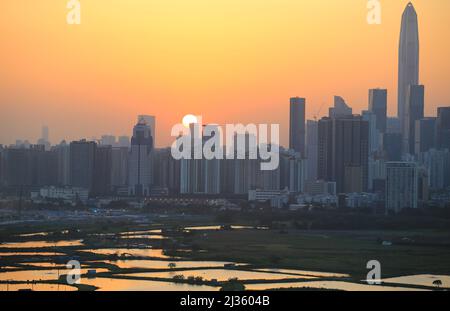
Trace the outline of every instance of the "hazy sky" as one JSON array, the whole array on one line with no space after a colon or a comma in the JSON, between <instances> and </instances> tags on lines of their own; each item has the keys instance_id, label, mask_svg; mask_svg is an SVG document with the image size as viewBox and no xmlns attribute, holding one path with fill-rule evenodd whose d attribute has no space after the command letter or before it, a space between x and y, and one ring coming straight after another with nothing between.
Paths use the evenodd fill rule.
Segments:
<instances>
[{"instance_id":1,"label":"hazy sky","mask_svg":"<svg viewBox=\"0 0 450 311\"><path fill-rule=\"evenodd\" d=\"M379 87L388 88L389 114L396 114L397 59L401 14L408 0L382 0L382 25L367 25L367 0L85 0L81 0L82 17L81 25L67 25L66 20L66 0L0 0L0 143L13 143L16 138L36 140L43 124L49 125L51 142L56 143L63 138L72 139L99 137L103 134L130 135L138 114L154 114L157 118L157 145L169 145L171 127L189 113L203 116L205 123L281 123L282 143L287 143L289 98L293 96L307 97L307 117L312 118L323 104L320 115L326 114L334 94L343 96L356 112L367 108L368 88ZM450 0L415 0L414 4L419 15L420 47L420 82L426 85L426 115L434 115L438 106L450 105Z\"/></svg>"}]
</instances>

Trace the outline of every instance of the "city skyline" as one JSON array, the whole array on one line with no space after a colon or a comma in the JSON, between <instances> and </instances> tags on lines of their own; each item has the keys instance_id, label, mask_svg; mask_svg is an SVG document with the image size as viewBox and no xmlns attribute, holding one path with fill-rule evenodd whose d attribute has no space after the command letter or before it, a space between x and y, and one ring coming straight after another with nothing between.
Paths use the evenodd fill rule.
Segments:
<instances>
[{"instance_id":1,"label":"city skyline","mask_svg":"<svg viewBox=\"0 0 450 311\"><path fill-rule=\"evenodd\" d=\"M61 0L57 5L55 0L9 0L0 5L0 90L0 291L174 291L169 296L156 294L166 307L189 308L273 308L279 303L271 295L299 291L444 291L450 288L450 81L449 0L263 0L127 0Z\"/></svg>"},{"instance_id":2,"label":"city skyline","mask_svg":"<svg viewBox=\"0 0 450 311\"><path fill-rule=\"evenodd\" d=\"M281 145L288 146L289 114L284 104L292 97L299 96L307 99L306 119L311 119L319 113L319 118L332 104L332 96L339 95L358 113L367 108L367 89L379 88L388 89L388 115L395 115L397 103L397 53L402 13L408 2L382 3L382 25L369 25L365 20L366 12L364 7L352 6L350 1L345 10L334 4L329 4L336 14L319 10L320 5L300 2L299 7L287 1L277 10L300 9L300 13L314 12L317 22L306 19L298 24L291 14L283 15L286 19L271 35L281 35L282 42L276 41L285 60L275 57L271 61L267 73L261 75L261 70L268 62L258 58L249 64L251 76L223 80L206 78L216 63L208 57L201 58L185 46L177 54L189 50L193 65L186 63L175 72L173 66L180 64L181 59L171 57L162 62L158 79L145 79L152 72L146 62L139 71L124 50L114 60L124 62L101 62L102 67L109 63L109 68L86 68L86 61L73 53L61 54L62 47L43 44L35 53L36 61L31 64L25 46L36 44L29 40L20 45L12 45L17 50L16 61L8 63L10 52L4 54L0 61L4 70L0 75L0 101L4 109L1 118L0 143L9 144L18 139L37 140L41 125L46 124L51 130L52 142L57 144L61 139L72 140L95 137L108 133L118 136L130 133L137 114L152 114L158 119L157 147L167 146L171 143L170 128L187 113L202 114L206 123L281 123ZM449 60L443 56L450 54L450 44L437 38L447 29L442 7L450 6L446 1L423 2L413 1L420 20L421 46L420 83L426 85L425 104L425 116L434 116L437 107L449 105L450 99L446 86L450 80ZM100 9L95 5L83 5L85 17L79 28L70 28L62 23L59 30L49 33L53 39L58 38L64 42L73 36L84 53L91 53L94 58L101 55L98 50L85 45L94 37L84 38L90 30L103 29L89 13ZM8 42L14 43L19 38L26 38L26 21L17 20L7 27L16 27L20 30L13 39L8 32L0 34ZM258 22L244 33L248 36L257 38L260 47L267 43L260 35L262 23L258 14L248 15ZM341 21L344 16L346 21L338 25L332 34L325 33L317 24ZM204 64L198 69L203 77L200 82L195 75L186 80L186 69L192 69L195 64ZM242 37L230 38L235 32L221 32L225 36L222 44L242 43ZM280 17L270 15L269 11L275 4L257 4L264 17L275 19ZM148 44L134 42L132 52L141 58L141 53L149 49ZM117 9L136 10L140 7L135 3L128 6L116 4L110 8L113 17ZM133 33L140 34L145 25L138 14L137 23L130 23ZM56 14L58 8L50 8L49 24L59 24ZM206 50L210 46L203 42L204 53L224 57L222 50ZM20 6L7 3L4 11L16 15ZM303 47L295 52L287 49L289 40L294 39L295 47L300 41ZM172 70L172 83L158 88L161 81ZM214 77L223 78L230 71L216 68ZM175 16L165 14L158 25L162 27ZM233 13L233 3L220 5L227 9L221 16ZM257 47L252 45L241 51L248 57ZM49 52L57 58L55 62L44 58L43 51ZM181 37L180 29L172 29L173 40ZM231 67L247 68L237 58ZM244 5L242 14L250 14L251 5ZM34 35L42 36L47 27L43 25ZM359 43L349 50L346 46L352 39ZM315 32L304 34L308 26L316 26ZM204 11L212 10L211 19L220 13L206 6ZM45 1L35 14L49 8ZM163 11L164 5L154 0L153 5ZM80 62L81 69L72 71L75 62ZM112 47L109 35L103 47ZM272 64L281 66L274 76ZM358 66L347 66L348 71L343 71L343 66L352 64L357 61ZM123 78L128 80L123 86L116 85ZM27 126L18 126L17 119L26 122ZM119 68L125 69L122 78L118 77ZM23 64L17 63L17 56L23 56ZM350 27L349 23L356 23L358 31ZM212 36L212 42L217 43L220 37ZM364 51L363 45L371 48L371 52ZM296 31L283 32L289 26ZM144 12L150 14L149 8L144 5ZM266 54L276 56L270 48ZM195 33L189 33L194 39L199 39ZM109 20L104 21L103 27L109 26ZM111 79L105 76L106 71L111 74ZM92 73L97 79L87 78ZM345 72L346 79L339 78ZM70 80L76 84L67 85ZM184 80L185 86L178 86ZM367 39L372 44L364 44ZM162 56L154 51L154 56ZM220 107L228 107L224 112ZM340 52L345 48L346 54Z\"/></svg>"}]
</instances>

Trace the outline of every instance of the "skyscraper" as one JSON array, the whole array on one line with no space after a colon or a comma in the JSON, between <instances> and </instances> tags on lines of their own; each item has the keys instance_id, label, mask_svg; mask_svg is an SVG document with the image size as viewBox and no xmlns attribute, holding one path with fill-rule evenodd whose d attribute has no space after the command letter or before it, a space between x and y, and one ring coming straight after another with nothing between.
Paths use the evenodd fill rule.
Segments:
<instances>
[{"instance_id":1,"label":"skyscraper","mask_svg":"<svg viewBox=\"0 0 450 311\"><path fill-rule=\"evenodd\" d=\"M70 185L70 146L64 141L61 142L61 143L53 148L57 154L58 176L58 185L67 186L65 185Z\"/></svg>"},{"instance_id":2,"label":"skyscraper","mask_svg":"<svg viewBox=\"0 0 450 311\"><path fill-rule=\"evenodd\" d=\"M70 147L70 182L72 186L92 190L93 186L94 178L95 152L96 152L97 144L91 141L82 140L78 141L71 142Z\"/></svg>"},{"instance_id":3,"label":"skyscraper","mask_svg":"<svg viewBox=\"0 0 450 311\"><path fill-rule=\"evenodd\" d=\"M126 186L128 181L128 163L129 151L127 147L116 147L112 148L111 155L111 182L112 188L117 189L122 187L122 188Z\"/></svg>"},{"instance_id":4,"label":"skyscraper","mask_svg":"<svg viewBox=\"0 0 450 311\"><path fill-rule=\"evenodd\" d=\"M368 185L368 163L369 141L369 126L368 122L363 120L361 116L348 116L350 117L330 118L323 118L319 121L318 130L318 179L336 182L337 191L340 193L363 192L367 191Z\"/></svg>"},{"instance_id":5,"label":"skyscraper","mask_svg":"<svg viewBox=\"0 0 450 311\"><path fill-rule=\"evenodd\" d=\"M193 148L191 151L191 159L182 159L180 165L181 172L180 175L180 192L183 194L219 194L221 189L221 164L219 159L195 159ZM199 137L200 134L197 131L194 124L190 124L190 138L194 146L196 139L201 139L201 147L203 147L206 141L217 133L211 136L207 136Z\"/></svg>"},{"instance_id":6,"label":"skyscraper","mask_svg":"<svg viewBox=\"0 0 450 311\"><path fill-rule=\"evenodd\" d=\"M408 87L411 85L415 85L419 84L419 43L418 20L416 12L411 2L409 2L404 11L402 16L399 49L398 74L398 116L402 124L402 129L404 129L405 116L406 112Z\"/></svg>"},{"instance_id":7,"label":"skyscraper","mask_svg":"<svg viewBox=\"0 0 450 311\"><path fill-rule=\"evenodd\" d=\"M431 149L435 147L436 127L436 118L423 118L415 122L415 154L418 155L423 152L426 152Z\"/></svg>"},{"instance_id":8,"label":"skyscraper","mask_svg":"<svg viewBox=\"0 0 450 311\"><path fill-rule=\"evenodd\" d=\"M318 161L317 163L318 153L318 122L314 120L308 120L306 127L306 140L307 146L306 144L307 160L308 158L307 165L307 181L313 181L317 180L317 167Z\"/></svg>"},{"instance_id":9,"label":"skyscraper","mask_svg":"<svg viewBox=\"0 0 450 311\"><path fill-rule=\"evenodd\" d=\"M436 131L437 137L437 147L440 149L449 149L450 151L450 107L440 107L438 108L437 117Z\"/></svg>"},{"instance_id":10,"label":"skyscraper","mask_svg":"<svg viewBox=\"0 0 450 311\"><path fill-rule=\"evenodd\" d=\"M129 194L140 197L149 195L152 182L152 171L151 152L153 149L153 141L150 127L142 117L133 129L133 136L131 142L131 146L129 160Z\"/></svg>"},{"instance_id":11,"label":"skyscraper","mask_svg":"<svg viewBox=\"0 0 450 311\"><path fill-rule=\"evenodd\" d=\"M139 115L138 118L138 123L142 118L150 128L151 129L151 133L153 140L153 146L156 146L156 117L151 115Z\"/></svg>"},{"instance_id":12,"label":"skyscraper","mask_svg":"<svg viewBox=\"0 0 450 311\"><path fill-rule=\"evenodd\" d=\"M346 117L353 115L352 108L348 106L343 98L339 96L334 96L334 107L329 108L329 118Z\"/></svg>"},{"instance_id":13,"label":"skyscraper","mask_svg":"<svg viewBox=\"0 0 450 311\"><path fill-rule=\"evenodd\" d=\"M376 126L377 130L381 133L385 133L387 126L387 89L369 89L369 110L376 115Z\"/></svg>"},{"instance_id":14,"label":"skyscraper","mask_svg":"<svg viewBox=\"0 0 450 311\"><path fill-rule=\"evenodd\" d=\"M112 159L112 149L111 145L106 145L104 146L97 146L95 155L94 170L94 174L93 193L96 195L107 195L111 193L111 181Z\"/></svg>"},{"instance_id":15,"label":"skyscraper","mask_svg":"<svg viewBox=\"0 0 450 311\"><path fill-rule=\"evenodd\" d=\"M424 118L424 85L410 85L408 89L406 106L403 125L404 126L403 135L403 152L405 153L414 154L415 148L415 125L416 121Z\"/></svg>"},{"instance_id":16,"label":"skyscraper","mask_svg":"<svg viewBox=\"0 0 450 311\"><path fill-rule=\"evenodd\" d=\"M303 156L305 156L305 110L306 100L303 98L295 97L290 99L290 131L289 138L290 142L289 144L289 148L299 153Z\"/></svg>"}]
</instances>

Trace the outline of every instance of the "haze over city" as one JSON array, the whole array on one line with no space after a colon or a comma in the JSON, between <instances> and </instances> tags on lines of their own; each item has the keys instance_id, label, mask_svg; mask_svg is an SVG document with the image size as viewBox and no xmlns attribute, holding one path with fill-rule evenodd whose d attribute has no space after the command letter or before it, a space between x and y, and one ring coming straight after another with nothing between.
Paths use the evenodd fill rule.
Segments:
<instances>
[{"instance_id":1,"label":"haze over city","mask_svg":"<svg viewBox=\"0 0 450 311\"><path fill-rule=\"evenodd\" d=\"M397 65L401 14L408 1L382 1L382 24L370 26L366 20L366 1L350 0L343 5L337 1L222 1L100 1L82 3L82 25L67 25L65 21L65 2L45 1L6 1L2 3L0 13L0 40L4 43L0 57L0 143L8 144L24 138L33 141L39 138L42 124L49 125L51 143L72 139L99 137L104 134L129 135L139 113L157 116L157 146L166 146L171 143L170 128L188 113L202 115L205 123L281 123L281 144L288 144L289 98L295 96L306 97L307 118L326 115L335 95L341 95L357 114L367 107L367 89L377 87L388 88L388 115L397 114ZM420 83L425 85L425 115L435 116L437 107L450 104L450 42L446 40L450 22L446 15L450 8L448 0L413 1L419 16L420 60Z\"/></svg>"}]
</instances>

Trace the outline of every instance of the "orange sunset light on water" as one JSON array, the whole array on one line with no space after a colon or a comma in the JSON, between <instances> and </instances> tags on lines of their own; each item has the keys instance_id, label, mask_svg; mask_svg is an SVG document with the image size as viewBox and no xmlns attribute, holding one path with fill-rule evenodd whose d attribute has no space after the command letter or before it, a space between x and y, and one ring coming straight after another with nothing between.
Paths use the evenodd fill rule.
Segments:
<instances>
[{"instance_id":1,"label":"orange sunset light on water","mask_svg":"<svg viewBox=\"0 0 450 311\"><path fill-rule=\"evenodd\" d=\"M334 95L341 95L356 112L367 108L368 88L382 87L388 89L389 115L396 114L398 44L401 14L408 0L382 0L382 25L368 25L366 0L189 0L101 0L89 1L81 0L81 25L67 25L66 20L66 0L2 0L0 6L0 143L13 143L16 138L37 140L42 124L48 125L51 131L50 141L57 144L60 140L98 137L103 134L130 135L138 114L149 114L157 116L157 145L165 146L171 143L170 128L187 114L202 115L204 123L280 123L283 144L287 143L289 96L307 97L307 117L312 118L324 103L319 115L325 115ZM426 86L426 115L434 115L438 106L450 105L450 0L415 0L414 5L419 15L420 47L420 82Z\"/></svg>"}]
</instances>

